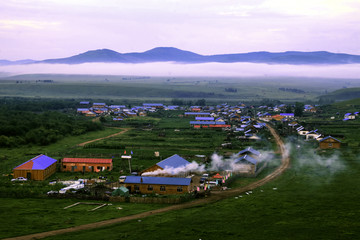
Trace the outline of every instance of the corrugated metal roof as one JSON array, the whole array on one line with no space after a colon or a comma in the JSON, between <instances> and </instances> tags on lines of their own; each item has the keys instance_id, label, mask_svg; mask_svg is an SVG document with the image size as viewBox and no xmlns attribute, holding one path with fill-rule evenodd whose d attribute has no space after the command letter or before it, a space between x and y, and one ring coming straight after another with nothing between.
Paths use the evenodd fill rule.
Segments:
<instances>
[{"instance_id":1,"label":"corrugated metal roof","mask_svg":"<svg viewBox=\"0 0 360 240\"><path fill-rule=\"evenodd\" d=\"M255 164L258 162L257 160L247 155L243 156L239 158L234 161L236 163L244 162L245 161L250 163Z\"/></svg>"},{"instance_id":2,"label":"corrugated metal roof","mask_svg":"<svg viewBox=\"0 0 360 240\"><path fill-rule=\"evenodd\" d=\"M112 163L112 159L105 159L89 158L63 158L62 162L71 163Z\"/></svg>"},{"instance_id":3,"label":"corrugated metal roof","mask_svg":"<svg viewBox=\"0 0 360 240\"><path fill-rule=\"evenodd\" d=\"M16 170L43 170L55 163L58 161L45 155L41 154L18 166L13 169Z\"/></svg>"},{"instance_id":4,"label":"corrugated metal roof","mask_svg":"<svg viewBox=\"0 0 360 240\"><path fill-rule=\"evenodd\" d=\"M193 125L208 125L215 124L215 121L190 121L190 124Z\"/></svg>"},{"instance_id":5,"label":"corrugated metal roof","mask_svg":"<svg viewBox=\"0 0 360 240\"><path fill-rule=\"evenodd\" d=\"M251 153L258 156L262 154L260 152L256 150L251 147L249 147L243 150L238 152L237 155L239 155Z\"/></svg>"},{"instance_id":6,"label":"corrugated metal roof","mask_svg":"<svg viewBox=\"0 0 360 240\"><path fill-rule=\"evenodd\" d=\"M177 185L186 186L190 185L191 181L191 178L182 178L162 177L152 177L132 176L127 176L124 182L127 183L145 184L168 185Z\"/></svg>"},{"instance_id":7,"label":"corrugated metal roof","mask_svg":"<svg viewBox=\"0 0 360 240\"><path fill-rule=\"evenodd\" d=\"M164 169L167 167L170 168L176 168L190 164L190 162L189 162L183 158L176 154L159 162L156 165Z\"/></svg>"},{"instance_id":8,"label":"corrugated metal roof","mask_svg":"<svg viewBox=\"0 0 360 240\"><path fill-rule=\"evenodd\" d=\"M200 120L209 121L213 121L214 119L214 117L196 117L195 120Z\"/></svg>"},{"instance_id":9,"label":"corrugated metal roof","mask_svg":"<svg viewBox=\"0 0 360 240\"><path fill-rule=\"evenodd\" d=\"M205 112L207 113L203 112L185 112L185 115L210 115L210 113L209 113Z\"/></svg>"}]
</instances>

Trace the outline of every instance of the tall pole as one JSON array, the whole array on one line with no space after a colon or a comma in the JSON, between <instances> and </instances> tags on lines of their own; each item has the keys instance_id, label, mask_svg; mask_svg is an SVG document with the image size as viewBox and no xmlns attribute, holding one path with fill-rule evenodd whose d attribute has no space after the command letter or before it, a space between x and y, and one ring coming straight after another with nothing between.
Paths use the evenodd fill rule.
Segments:
<instances>
[{"instance_id":1,"label":"tall pole","mask_svg":"<svg viewBox=\"0 0 360 240\"><path fill-rule=\"evenodd\" d=\"M131 169L131 158L128 158L129 168L130 174L132 172Z\"/></svg>"}]
</instances>

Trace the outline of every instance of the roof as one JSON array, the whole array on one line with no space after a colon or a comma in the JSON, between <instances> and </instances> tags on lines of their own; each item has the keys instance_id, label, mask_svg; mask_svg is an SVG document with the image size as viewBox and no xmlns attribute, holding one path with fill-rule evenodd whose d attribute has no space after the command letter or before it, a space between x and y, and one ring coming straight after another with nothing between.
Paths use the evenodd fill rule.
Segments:
<instances>
[{"instance_id":1,"label":"roof","mask_svg":"<svg viewBox=\"0 0 360 240\"><path fill-rule=\"evenodd\" d=\"M183 158L176 154L159 162L156 165L164 169L167 167L176 168L190 164L190 162L189 162Z\"/></svg>"},{"instance_id":2,"label":"roof","mask_svg":"<svg viewBox=\"0 0 360 240\"><path fill-rule=\"evenodd\" d=\"M105 106L107 104L103 103L93 103L93 106Z\"/></svg>"},{"instance_id":3,"label":"roof","mask_svg":"<svg viewBox=\"0 0 360 240\"><path fill-rule=\"evenodd\" d=\"M87 108L77 108L78 113L79 112L88 111L90 110Z\"/></svg>"},{"instance_id":4,"label":"roof","mask_svg":"<svg viewBox=\"0 0 360 240\"><path fill-rule=\"evenodd\" d=\"M256 164L258 161L257 160L247 155L243 156L239 158L238 158L233 162L235 163L245 162L244 161L254 164Z\"/></svg>"},{"instance_id":5,"label":"roof","mask_svg":"<svg viewBox=\"0 0 360 240\"><path fill-rule=\"evenodd\" d=\"M294 113L280 113L280 116L294 116Z\"/></svg>"},{"instance_id":6,"label":"roof","mask_svg":"<svg viewBox=\"0 0 360 240\"><path fill-rule=\"evenodd\" d=\"M57 160L49 157L45 155L41 154L18 166L13 169L16 170L43 170L47 168L53 164L57 162Z\"/></svg>"},{"instance_id":7,"label":"roof","mask_svg":"<svg viewBox=\"0 0 360 240\"><path fill-rule=\"evenodd\" d=\"M221 176L218 172L217 174L213 176L213 178L217 178L220 179L224 177L222 176Z\"/></svg>"},{"instance_id":8,"label":"roof","mask_svg":"<svg viewBox=\"0 0 360 240\"><path fill-rule=\"evenodd\" d=\"M331 139L336 140L336 141L341 143L341 141L331 136L328 136L326 137L319 141L319 142L323 142L324 140Z\"/></svg>"},{"instance_id":9,"label":"roof","mask_svg":"<svg viewBox=\"0 0 360 240\"><path fill-rule=\"evenodd\" d=\"M162 177L152 177L132 176L127 176L124 182L125 183L151 184L162 185L179 185L186 186L190 185L191 182L191 178L182 178Z\"/></svg>"},{"instance_id":10,"label":"roof","mask_svg":"<svg viewBox=\"0 0 360 240\"><path fill-rule=\"evenodd\" d=\"M143 103L143 106L165 106L161 103Z\"/></svg>"},{"instance_id":11,"label":"roof","mask_svg":"<svg viewBox=\"0 0 360 240\"><path fill-rule=\"evenodd\" d=\"M216 122L214 121L190 121L190 124L193 125L209 125L216 124Z\"/></svg>"},{"instance_id":12,"label":"roof","mask_svg":"<svg viewBox=\"0 0 360 240\"><path fill-rule=\"evenodd\" d=\"M195 120L200 120L209 121L213 121L214 119L214 117L196 117Z\"/></svg>"},{"instance_id":13,"label":"roof","mask_svg":"<svg viewBox=\"0 0 360 240\"><path fill-rule=\"evenodd\" d=\"M258 156L262 154L260 152L256 150L251 147L249 147L243 150L238 152L237 155L241 155L251 153Z\"/></svg>"},{"instance_id":14,"label":"roof","mask_svg":"<svg viewBox=\"0 0 360 240\"><path fill-rule=\"evenodd\" d=\"M69 163L112 163L112 159L105 159L89 158L63 158L62 162Z\"/></svg>"},{"instance_id":15,"label":"roof","mask_svg":"<svg viewBox=\"0 0 360 240\"><path fill-rule=\"evenodd\" d=\"M185 112L185 115L210 115L210 113L206 112Z\"/></svg>"}]
</instances>

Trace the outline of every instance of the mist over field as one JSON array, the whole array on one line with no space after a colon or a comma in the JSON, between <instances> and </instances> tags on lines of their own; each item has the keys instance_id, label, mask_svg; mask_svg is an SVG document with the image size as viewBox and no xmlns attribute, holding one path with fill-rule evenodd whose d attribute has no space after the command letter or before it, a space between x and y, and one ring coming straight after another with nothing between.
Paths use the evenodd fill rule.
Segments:
<instances>
[{"instance_id":1,"label":"mist over field","mask_svg":"<svg viewBox=\"0 0 360 240\"><path fill-rule=\"evenodd\" d=\"M126 64L120 63L89 63L73 65L61 64L39 64L0 66L0 76L7 75L29 74L42 73L65 74L91 74L124 75L168 76L206 76L225 77L242 76L247 77L266 76L283 76L306 77L355 78L360 78L360 64L332 65L289 65L250 63L211 63L189 64L180 64L168 62L160 62L158 63Z\"/></svg>"}]
</instances>

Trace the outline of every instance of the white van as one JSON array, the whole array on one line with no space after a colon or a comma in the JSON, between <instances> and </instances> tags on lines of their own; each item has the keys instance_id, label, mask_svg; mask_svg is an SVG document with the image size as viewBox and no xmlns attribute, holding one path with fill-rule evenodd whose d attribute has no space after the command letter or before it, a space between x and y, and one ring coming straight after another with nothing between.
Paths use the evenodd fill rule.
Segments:
<instances>
[{"instance_id":1,"label":"white van","mask_svg":"<svg viewBox=\"0 0 360 240\"><path fill-rule=\"evenodd\" d=\"M125 181L126 177L127 176L120 176L119 178L119 182L122 183Z\"/></svg>"}]
</instances>

